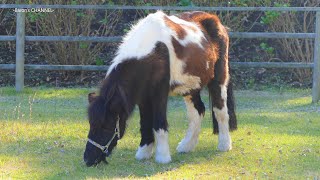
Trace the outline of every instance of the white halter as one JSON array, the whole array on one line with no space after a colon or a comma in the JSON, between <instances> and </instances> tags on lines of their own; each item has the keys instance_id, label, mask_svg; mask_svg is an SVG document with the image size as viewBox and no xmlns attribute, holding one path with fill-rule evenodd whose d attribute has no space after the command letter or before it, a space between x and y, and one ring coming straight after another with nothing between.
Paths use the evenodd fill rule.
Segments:
<instances>
[{"instance_id":1,"label":"white halter","mask_svg":"<svg viewBox=\"0 0 320 180\"><path fill-rule=\"evenodd\" d=\"M120 119L118 115L117 119L115 131L112 137L109 141L105 146L103 146L88 138L88 142L89 142L96 147L100 149L101 149L102 152L106 154L108 153L108 148L111 143L116 136L117 136L119 140L120 138L120 134L119 121Z\"/></svg>"}]
</instances>

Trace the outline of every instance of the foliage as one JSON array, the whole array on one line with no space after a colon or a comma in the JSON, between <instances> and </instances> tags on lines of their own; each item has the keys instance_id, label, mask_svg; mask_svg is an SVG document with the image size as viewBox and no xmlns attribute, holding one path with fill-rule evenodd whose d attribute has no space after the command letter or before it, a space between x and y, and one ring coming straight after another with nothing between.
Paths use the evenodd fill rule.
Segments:
<instances>
[{"instance_id":1,"label":"foliage","mask_svg":"<svg viewBox=\"0 0 320 180\"><path fill-rule=\"evenodd\" d=\"M114 34L114 28L118 28L116 34L121 35L127 32L130 23L154 11L151 10L125 11L106 11L105 13L101 11L83 10L57 10L53 13L27 13L27 35L34 35L93 36L108 36ZM285 32L294 33L313 32L315 16L314 12L278 12L274 11L260 12L242 12L216 11L224 25L228 27L230 31L246 32L255 31L263 32L267 31L274 32ZM258 7L262 6L287 7L294 6L299 7L320 7L320 0L299 1L285 0L234 0L230 1L218 0L121 0L105 0L101 1L97 0L92 1L86 0L47 0L43 1L37 0L20 0L15 3L40 4L95 4L149 6L173 6L177 5L182 6L247 7ZM247 52L241 51L242 54L248 54L244 59L240 56L230 60L245 61L252 58L256 61L265 61L271 58L276 58L282 61L293 61L305 63L309 63L313 61L313 39L277 39L271 41L259 40L255 41L255 52ZM99 64L96 59L101 59L101 54L109 51L105 43L57 42L46 43L40 42L32 49L41 50L43 57L38 58L47 60L43 64ZM4 9L0 9L0 31L2 35L15 35L15 12ZM294 79L303 82L308 82L311 78L311 69L296 69L292 72L295 74ZM245 46L248 40L231 39L231 43L230 54L232 55L235 46ZM11 50L14 48L14 42L7 42L6 47ZM251 57L251 54L263 53L261 56ZM179 13L179 11L170 11L169 14ZM3 3L7 3L12 2L7 0L2 0ZM127 18L130 22L126 24ZM127 17L122 16L127 13ZM120 26L117 26L120 20ZM110 57L108 53L106 56Z\"/></svg>"},{"instance_id":2,"label":"foliage","mask_svg":"<svg viewBox=\"0 0 320 180\"><path fill-rule=\"evenodd\" d=\"M97 57L95 63L97 65L101 65L99 66L104 65L104 61L99 57Z\"/></svg>"},{"instance_id":3,"label":"foliage","mask_svg":"<svg viewBox=\"0 0 320 180\"><path fill-rule=\"evenodd\" d=\"M14 88L0 88L0 179L106 179L117 178L135 179L139 178L154 179L317 179L320 175L319 169L320 163L319 158L320 154L319 131L320 125L319 104L311 104L310 90L302 90L288 89L279 92L273 89L261 91L237 91L235 96L237 101L237 112L239 123L239 129L231 134L233 141L233 150L223 153L216 150L218 136L212 135L212 124L210 118L210 113L206 112L198 145L195 151L189 154L177 154L174 148L183 137L188 123L183 102L180 97L170 97L168 116L170 127L169 139L173 162L165 165L155 163L153 159L140 162L134 159L135 152L139 144L139 115L136 111L129 122L126 135L119 141L118 146L111 158L108 165L102 164L92 168L87 168L83 162L82 157L86 141L89 125L86 119L87 93L93 89L51 89L45 88L25 89L23 93L16 93ZM208 96L204 91L203 99L208 105Z\"/></svg>"},{"instance_id":4,"label":"foliage","mask_svg":"<svg viewBox=\"0 0 320 180\"><path fill-rule=\"evenodd\" d=\"M275 32L301 33L313 32L315 28L314 25L315 20L315 16L314 12L304 12L300 13L294 12L274 12L266 12L261 21L268 26L267 27L270 31ZM283 61L293 61L303 63L308 63L313 62L313 39L277 39L279 46L279 58L283 59ZM311 69L294 69L295 76L300 82L304 82L308 81L311 77ZM318 7L320 6L320 1L316 0L311 0L304 2L298 2L292 6ZM275 7L289 7L294 2L288 1L281 2L275 3Z\"/></svg>"},{"instance_id":5,"label":"foliage","mask_svg":"<svg viewBox=\"0 0 320 180\"><path fill-rule=\"evenodd\" d=\"M120 11L109 11L81 10L59 9L55 9L55 11L51 13L27 13L27 21L28 33L39 36L105 36L112 35L115 26L119 20ZM42 44L38 47L49 64L64 64L75 65L79 64L83 65L96 63L96 59L98 59L102 50L105 48L106 43L72 42L55 42L51 43L40 43ZM98 0L93 1L83 0L75 0L61 1L63 0L53 1L48 0L45 2L41 1L42 3L55 4L70 4L74 5L81 4L98 4L102 2ZM36 0L33 0L29 2L35 4L41 3Z\"/></svg>"},{"instance_id":6,"label":"foliage","mask_svg":"<svg viewBox=\"0 0 320 180\"><path fill-rule=\"evenodd\" d=\"M180 0L178 4L176 5L183 6L194 6L193 2L191 1L193 0Z\"/></svg>"},{"instance_id":7,"label":"foliage","mask_svg":"<svg viewBox=\"0 0 320 180\"><path fill-rule=\"evenodd\" d=\"M261 22L263 24L269 25L270 24L276 20L280 15L280 13L276 11L267 11L266 13L265 11L265 16L262 16L261 19L260 23Z\"/></svg>"},{"instance_id":8,"label":"foliage","mask_svg":"<svg viewBox=\"0 0 320 180\"><path fill-rule=\"evenodd\" d=\"M0 35L15 35L15 23L14 12L10 9L2 9L1 7L0 12ZM6 42L2 41L0 42L6 49L11 51L12 50L14 49L14 42ZM1 1L0 2L3 4L7 4L11 2L8 0L3 0Z\"/></svg>"},{"instance_id":9,"label":"foliage","mask_svg":"<svg viewBox=\"0 0 320 180\"><path fill-rule=\"evenodd\" d=\"M261 21L260 22L264 24L269 25L277 20L277 19L281 14L285 14L277 11L267 11L266 13L265 11L265 15L261 17ZM291 5L287 3L283 3L283 4L275 2L274 5L274 7L288 7Z\"/></svg>"},{"instance_id":10,"label":"foliage","mask_svg":"<svg viewBox=\"0 0 320 180\"><path fill-rule=\"evenodd\" d=\"M260 45L261 49L265 51L269 56L271 59L274 55L274 48L270 46L266 43L262 42L264 43L260 43Z\"/></svg>"}]
</instances>

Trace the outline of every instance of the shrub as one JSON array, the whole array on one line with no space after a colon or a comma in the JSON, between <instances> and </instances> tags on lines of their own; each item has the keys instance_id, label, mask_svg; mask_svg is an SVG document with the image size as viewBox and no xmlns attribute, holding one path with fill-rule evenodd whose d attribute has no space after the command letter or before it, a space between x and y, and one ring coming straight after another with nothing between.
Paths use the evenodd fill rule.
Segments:
<instances>
[{"instance_id":1,"label":"shrub","mask_svg":"<svg viewBox=\"0 0 320 180\"><path fill-rule=\"evenodd\" d=\"M27 27L29 34L40 36L107 36L112 35L115 25L119 19L120 11L111 11L89 10L56 9L51 13L27 13ZM84 64L82 65L90 64L94 64L99 57L101 50L105 47L106 43L86 42L57 42L49 43L45 42L40 44L39 49L49 64L64 64L73 65ZM91 1L87 0L47 0L41 3L50 4L70 4L74 5L79 4L90 4L97 5L102 1L96 0ZM40 1L36 0L30 0L29 2L36 4L40 4Z\"/></svg>"},{"instance_id":2,"label":"shrub","mask_svg":"<svg viewBox=\"0 0 320 180\"><path fill-rule=\"evenodd\" d=\"M267 24L270 31L277 32L303 33L306 33L314 31L315 13L313 12L303 12L299 13L295 12L270 12L265 14L264 18L261 19ZM311 39L275 39L279 44L281 50L279 54L280 58L286 61L293 61L303 63L308 63L313 62L313 49L314 41ZM311 69L297 69L293 71L295 78L301 82L305 82L306 80L311 78ZM292 4L293 6L320 7L320 1L316 0L309 0L309 1ZM289 1L283 1L283 3L275 3L275 6L281 7L282 6L290 6Z\"/></svg>"},{"instance_id":3,"label":"shrub","mask_svg":"<svg viewBox=\"0 0 320 180\"><path fill-rule=\"evenodd\" d=\"M0 9L0 35L15 35L15 30L16 32L15 25L15 19L14 12L10 9ZM14 51L14 47L15 43L13 42L7 41L9 42L0 41L1 46L2 46L9 49L10 51ZM0 1L2 4L11 3L13 3L9 0L4 0Z\"/></svg>"}]
</instances>

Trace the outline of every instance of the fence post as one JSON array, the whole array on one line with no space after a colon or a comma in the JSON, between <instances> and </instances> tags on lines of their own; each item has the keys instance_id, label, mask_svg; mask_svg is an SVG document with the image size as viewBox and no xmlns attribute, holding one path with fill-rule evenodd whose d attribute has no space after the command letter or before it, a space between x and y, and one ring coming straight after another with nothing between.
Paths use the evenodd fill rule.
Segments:
<instances>
[{"instance_id":1,"label":"fence post","mask_svg":"<svg viewBox=\"0 0 320 180\"><path fill-rule=\"evenodd\" d=\"M25 13L23 12L17 12L16 27L16 68L15 81L16 91L19 92L23 90L24 86L24 65L25 57L24 59L25 45Z\"/></svg>"},{"instance_id":2,"label":"fence post","mask_svg":"<svg viewBox=\"0 0 320 180\"><path fill-rule=\"evenodd\" d=\"M314 61L313 74L313 78L312 97L312 102L318 102L320 98L320 11L317 11L316 14L316 22L315 33L316 35L314 45Z\"/></svg>"}]
</instances>

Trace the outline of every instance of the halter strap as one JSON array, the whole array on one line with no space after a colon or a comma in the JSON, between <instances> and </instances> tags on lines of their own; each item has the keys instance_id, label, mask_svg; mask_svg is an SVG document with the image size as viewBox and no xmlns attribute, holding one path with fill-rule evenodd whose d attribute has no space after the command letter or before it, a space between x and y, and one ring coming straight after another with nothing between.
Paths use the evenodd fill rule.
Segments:
<instances>
[{"instance_id":1,"label":"halter strap","mask_svg":"<svg viewBox=\"0 0 320 180\"><path fill-rule=\"evenodd\" d=\"M116 136L117 136L119 140L120 138L120 132L119 121L120 119L118 115L117 119L115 131L112 137L109 141L105 146L103 146L97 143L89 138L88 137L88 142L89 142L96 147L100 149L101 149L102 152L107 154L108 152L108 148L111 143Z\"/></svg>"}]
</instances>

